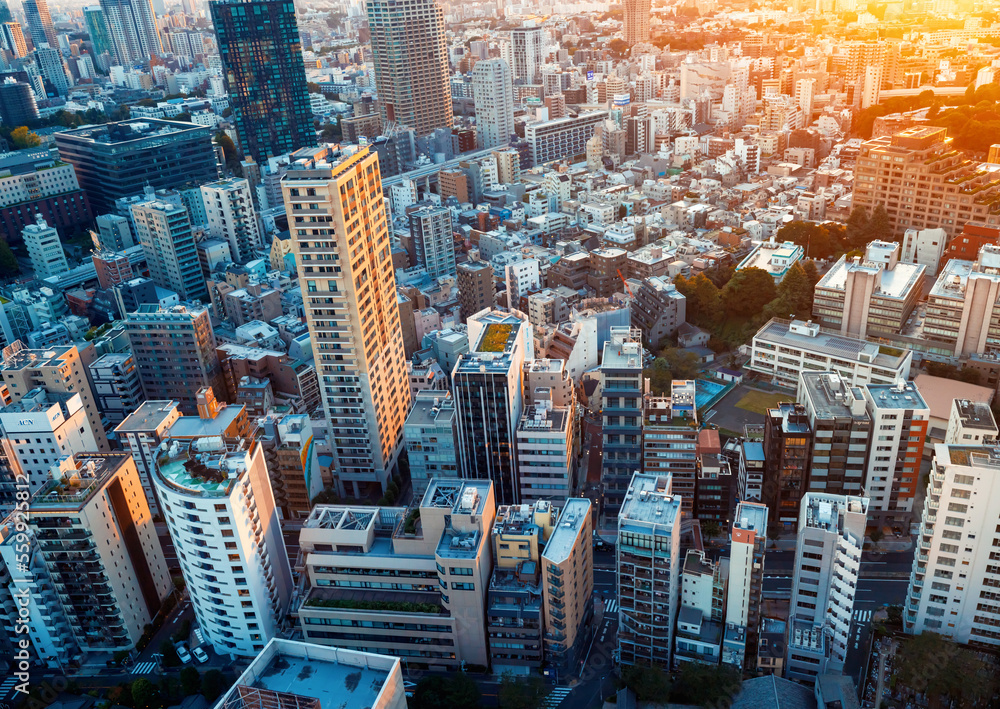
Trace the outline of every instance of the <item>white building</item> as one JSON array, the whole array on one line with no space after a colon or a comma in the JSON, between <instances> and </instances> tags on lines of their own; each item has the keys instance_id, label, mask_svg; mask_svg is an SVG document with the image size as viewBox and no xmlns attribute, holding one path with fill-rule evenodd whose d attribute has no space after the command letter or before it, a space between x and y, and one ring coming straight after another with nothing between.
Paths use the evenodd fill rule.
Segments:
<instances>
[{"instance_id":1,"label":"white building","mask_svg":"<svg viewBox=\"0 0 1000 709\"><path fill-rule=\"evenodd\" d=\"M521 296L526 296L529 290L540 289L540 265L537 259L526 259L514 263L510 263L505 266L505 278L507 290L507 299L508 307L512 309L520 309Z\"/></svg>"},{"instance_id":2,"label":"white building","mask_svg":"<svg viewBox=\"0 0 1000 709\"><path fill-rule=\"evenodd\" d=\"M968 446L991 445L996 442L998 434L998 428L992 412L989 406L983 402L964 399L953 399L949 420L944 442L950 445L963 445Z\"/></svg>"},{"instance_id":3,"label":"white building","mask_svg":"<svg viewBox=\"0 0 1000 709\"><path fill-rule=\"evenodd\" d=\"M736 267L737 271L749 268L756 268L766 271L778 285L793 265L803 258L804 252L803 248L791 242L778 243L773 240L763 242L755 247L747 257Z\"/></svg>"},{"instance_id":4,"label":"white building","mask_svg":"<svg viewBox=\"0 0 1000 709\"><path fill-rule=\"evenodd\" d=\"M548 392L541 397L535 392L535 403L525 407L516 431L521 503L532 503L537 500L561 501L573 494L574 440L574 412L571 406L554 406Z\"/></svg>"},{"instance_id":5,"label":"white building","mask_svg":"<svg viewBox=\"0 0 1000 709\"><path fill-rule=\"evenodd\" d=\"M277 633L278 623L290 600L292 578L261 443L244 439L226 439L221 436L207 436L189 440L165 439L158 450L154 482L197 619L206 639L218 653L244 657L258 654Z\"/></svg>"},{"instance_id":6,"label":"white building","mask_svg":"<svg viewBox=\"0 0 1000 709\"><path fill-rule=\"evenodd\" d=\"M228 241L233 259L238 263L244 263L257 257L263 246L260 227L254 207L248 179L230 178L201 186L202 199L205 207L208 231L213 238L219 238Z\"/></svg>"},{"instance_id":7,"label":"white building","mask_svg":"<svg viewBox=\"0 0 1000 709\"><path fill-rule=\"evenodd\" d=\"M158 446L166 437L171 427L180 416L177 402L166 400L146 400L138 407L121 423L115 428L115 432L123 449L131 454L136 463L143 489L146 495L147 501L153 514L160 514L159 505L153 485L153 479Z\"/></svg>"},{"instance_id":8,"label":"white building","mask_svg":"<svg viewBox=\"0 0 1000 709\"><path fill-rule=\"evenodd\" d=\"M868 498L807 492L801 500L786 653L785 678L811 682L820 674L841 674L848 651L849 637L867 518Z\"/></svg>"},{"instance_id":9,"label":"white building","mask_svg":"<svg viewBox=\"0 0 1000 709\"><path fill-rule=\"evenodd\" d=\"M36 223L27 225L22 232L22 237L28 252L35 278L39 280L64 273L70 270L57 230L53 227L49 227L44 219L40 214L36 214Z\"/></svg>"},{"instance_id":10,"label":"white building","mask_svg":"<svg viewBox=\"0 0 1000 709\"><path fill-rule=\"evenodd\" d=\"M931 276L936 275L948 241L948 234L944 229L938 228L918 229L906 229L904 233L903 246L901 260L906 263L926 266L926 273Z\"/></svg>"},{"instance_id":11,"label":"white building","mask_svg":"<svg viewBox=\"0 0 1000 709\"><path fill-rule=\"evenodd\" d=\"M740 502L737 507L730 538L729 577L725 606L727 631L731 626L744 629L742 648L737 644L729 655L724 647L722 661L741 669L753 670L757 652L757 642L760 626L760 607L762 591L768 517L767 505L753 502Z\"/></svg>"},{"instance_id":12,"label":"white building","mask_svg":"<svg viewBox=\"0 0 1000 709\"><path fill-rule=\"evenodd\" d=\"M507 146L514 131L514 97L511 70L506 61L501 58L477 62L472 72L474 102L476 118L477 140L481 149Z\"/></svg>"}]
</instances>

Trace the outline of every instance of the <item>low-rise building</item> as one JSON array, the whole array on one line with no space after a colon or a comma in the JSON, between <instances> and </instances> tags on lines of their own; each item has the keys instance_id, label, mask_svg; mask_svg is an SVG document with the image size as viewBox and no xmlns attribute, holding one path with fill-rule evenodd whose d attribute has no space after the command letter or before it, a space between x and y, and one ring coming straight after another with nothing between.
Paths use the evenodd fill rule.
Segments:
<instances>
[{"instance_id":1,"label":"low-rise building","mask_svg":"<svg viewBox=\"0 0 1000 709\"><path fill-rule=\"evenodd\" d=\"M649 277L634 291L631 306L632 325L641 330L646 341L653 347L658 347L664 337L673 336L679 327L686 322L686 299L666 277Z\"/></svg>"},{"instance_id":2,"label":"low-rise building","mask_svg":"<svg viewBox=\"0 0 1000 709\"><path fill-rule=\"evenodd\" d=\"M771 275L776 284L780 283L793 265L802 259L804 254L803 248L791 242L777 243L773 239L760 243L736 267L737 271L749 268L758 268Z\"/></svg>"}]
</instances>

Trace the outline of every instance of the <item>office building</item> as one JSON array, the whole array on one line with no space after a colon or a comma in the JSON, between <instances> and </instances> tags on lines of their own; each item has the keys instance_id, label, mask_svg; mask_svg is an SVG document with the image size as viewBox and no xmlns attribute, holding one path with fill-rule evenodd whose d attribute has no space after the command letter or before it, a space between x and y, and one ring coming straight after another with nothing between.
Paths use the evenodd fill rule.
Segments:
<instances>
[{"instance_id":1,"label":"office building","mask_svg":"<svg viewBox=\"0 0 1000 709\"><path fill-rule=\"evenodd\" d=\"M515 131L514 124L514 97L511 67L502 59L491 59L477 62L472 71L477 143L480 149L506 147Z\"/></svg>"},{"instance_id":2,"label":"office building","mask_svg":"<svg viewBox=\"0 0 1000 709\"><path fill-rule=\"evenodd\" d=\"M110 34L107 21L102 6L85 6L83 10L84 22L94 48L94 53L98 57L106 53L115 58L115 46Z\"/></svg>"},{"instance_id":3,"label":"office building","mask_svg":"<svg viewBox=\"0 0 1000 709\"><path fill-rule=\"evenodd\" d=\"M513 81L525 84L535 84L540 77L541 69L545 59L544 50L544 35L541 27L521 27L511 31L510 56L508 63L510 67Z\"/></svg>"},{"instance_id":4,"label":"office building","mask_svg":"<svg viewBox=\"0 0 1000 709\"><path fill-rule=\"evenodd\" d=\"M159 504L152 481L155 470L155 462L159 445L167 437L167 433L180 416L176 401L144 401L114 429L122 449L131 455L136 464L141 484L152 514L160 514Z\"/></svg>"},{"instance_id":5,"label":"office building","mask_svg":"<svg viewBox=\"0 0 1000 709\"><path fill-rule=\"evenodd\" d=\"M455 478L459 473L457 446L457 425L454 401L449 392L425 390L415 393L412 406L404 424L404 439L406 447L414 498L421 498L432 480L442 478Z\"/></svg>"},{"instance_id":6,"label":"office building","mask_svg":"<svg viewBox=\"0 0 1000 709\"><path fill-rule=\"evenodd\" d=\"M27 44L22 29L21 24L17 22L7 21L0 24L0 36L3 46L17 58L24 58L28 55ZM37 113L37 106L35 110Z\"/></svg>"},{"instance_id":7,"label":"office building","mask_svg":"<svg viewBox=\"0 0 1000 709\"><path fill-rule=\"evenodd\" d=\"M452 225L451 210L445 207L428 203L421 203L407 210L411 238L413 243L416 263L414 265L425 269L431 279L456 275L455 246Z\"/></svg>"},{"instance_id":8,"label":"office building","mask_svg":"<svg viewBox=\"0 0 1000 709\"><path fill-rule=\"evenodd\" d=\"M651 0L624 0L623 11L623 36L629 47L649 41L650 37Z\"/></svg>"},{"instance_id":9,"label":"office building","mask_svg":"<svg viewBox=\"0 0 1000 709\"><path fill-rule=\"evenodd\" d=\"M407 704L401 659L390 654L379 654L332 647L323 647L312 643L274 638L260 651L230 689L215 704L216 709L243 706L253 703L260 707L299 707L306 709L335 706L339 709L406 709Z\"/></svg>"},{"instance_id":10,"label":"office building","mask_svg":"<svg viewBox=\"0 0 1000 709\"><path fill-rule=\"evenodd\" d=\"M22 5L32 42L36 50L43 47L48 47L58 51L59 46L57 37L46 0L23 0Z\"/></svg>"},{"instance_id":11,"label":"office building","mask_svg":"<svg viewBox=\"0 0 1000 709\"><path fill-rule=\"evenodd\" d=\"M827 372L803 372L800 376L799 392L796 398L804 407L813 440L808 464L809 472L808 490L833 494L861 495L865 488L869 445L874 425L867 411L867 401L861 388L848 386L838 374Z\"/></svg>"},{"instance_id":12,"label":"office building","mask_svg":"<svg viewBox=\"0 0 1000 709\"><path fill-rule=\"evenodd\" d=\"M181 201L154 198L131 206L131 211L136 231L136 238L143 248L151 278L159 286L176 293L184 300L204 299L208 294L198 257L196 241L188 211Z\"/></svg>"},{"instance_id":13,"label":"office building","mask_svg":"<svg viewBox=\"0 0 1000 709\"><path fill-rule=\"evenodd\" d=\"M671 652L674 646L674 630L679 604L679 579L683 560L680 556L680 500L670 493L670 478L636 473L630 484L618 517L618 543L616 547L616 561L619 608L619 627L617 637L617 652L621 665L653 665L666 669L671 667Z\"/></svg>"},{"instance_id":14,"label":"office building","mask_svg":"<svg viewBox=\"0 0 1000 709\"><path fill-rule=\"evenodd\" d=\"M730 535L729 578L725 607L726 639L733 639L724 645L722 662L744 671L753 672L757 667L757 656L761 625L761 607L767 535L768 511L766 506L758 503L745 501L738 503Z\"/></svg>"},{"instance_id":15,"label":"office building","mask_svg":"<svg viewBox=\"0 0 1000 709\"><path fill-rule=\"evenodd\" d=\"M994 447L937 444L935 448L925 504L917 537L918 547L914 557L903 618L905 631L912 634L934 632L958 643L991 649L1000 645L1000 605L1000 570L996 563L996 549L1000 545L995 502L1000 494L1000 456Z\"/></svg>"},{"instance_id":16,"label":"office building","mask_svg":"<svg viewBox=\"0 0 1000 709\"><path fill-rule=\"evenodd\" d=\"M0 554L10 573L15 589L28 589L29 634L39 659L52 667L63 667L73 661L82 662L90 652L96 655L133 650L173 587L133 461L126 453L75 453L53 467L52 479L31 497L26 518L32 538L32 564L26 572L14 559L20 560L20 543L0 542ZM4 615L11 627L23 607L23 597L18 599L19 609ZM7 554L17 549L18 557Z\"/></svg>"},{"instance_id":17,"label":"office building","mask_svg":"<svg viewBox=\"0 0 1000 709\"><path fill-rule=\"evenodd\" d=\"M115 59L121 65L143 64L148 65L150 60L163 54L163 49L151 0L101 0L100 5L103 12Z\"/></svg>"},{"instance_id":18,"label":"office building","mask_svg":"<svg viewBox=\"0 0 1000 709\"><path fill-rule=\"evenodd\" d=\"M846 254L830 269L816 285L813 304L813 318L821 326L841 334L861 339L882 337L897 334L903 329L917 301L922 296L925 266L899 262L900 244L874 240L867 245L864 259L855 256L848 262Z\"/></svg>"},{"instance_id":19,"label":"office building","mask_svg":"<svg viewBox=\"0 0 1000 709\"><path fill-rule=\"evenodd\" d=\"M929 431L930 410L914 382L900 381L894 385L865 385L862 389L871 423L871 432L864 489L870 500L869 513L881 522L893 522L898 528L907 529L913 510L913 504L919 480L925 440Z\"/></svg>"},{"instance_id":20,"label":"office building","mask_svg":"<svg viewBox=\"0 0 1000 709\"><path fill-rule=\"evenodd\" d=\"M16 242L25 227L36 224L37 215L41 215L47 224L67 234L90 223L92 219L87 195L80 189L73 166L54 158L47 148L34 148L7 153L0 161L0 228L9 242ZM0 84L0 101L10 84ZM25 120L36 120L27 116Z\"/></svg>"},{"instance_id":21,"label":"office building","mask_svg":"<svg viewBox=\"0 0 1000 709\"><path fill-rule=\"evenodd\" d=\"M584 498L569 497L563 504L557 523L542 552L541 568L546 631L544 637L545 658L550 666L555 666L561 672L569 672L582 660L592 634L594 582L593 575L593 534L591 502Z\"/></svg>"},{"instance_id":22,"label":"office building","mask_svg":"<svg viewBox=\"0 0 1000 709\"><path fill-rule=\"evenodd\" d=\"M39 280L64 273L70 270L57 230L49 226L41 215L36 215L36 223L25 227L21 233L22 239L27 250L35 278Z\"/></svg>"},{"instance_id":23,"label":"office building","mask_svg":"<svg viewBox=\"0 0 1000 709\"><path fill-rule=\"evenodd\" d=\"M5 514L13 510L17 500L18 483L26 483L28 492L34 493L49 481L51 467L58 464L61 458L79 451L95 451L97 446L94 434L91 430L84 410L82 397L78 394L50 393L41 388L31 390L19 400L0 409L0 444L4 461L0 491L0 509Z\"/></svg>"},{"instance_id":24,"label":"office building","mask_svg":"<svg viewBox=\"0 0 1000 709\"><path fill-rule=\"evenodd\" d=\"M574 474L575 458L575 435L574 410L572 406L558 406L553 402L551 390L535 390L530 392L531 403L525 405L516 432L517 459L521 501L526 504L539 500L559 501L572 496L575 488Z\"/></svg>"},{"instance_id":25,"label":"office building","mask_svg":"<svg viewBox=\"0 0 1000 709\"><path fill-rule=\"evenodd\" d=\"M98 231L98 237L101 247L113 251L121 251L135 245L130 223L128 218L115 214L105 214L97 217L95 221Z\"/></svg>"},{"instance_id":26,"label":"office building","mask_svg":"<svg viewBox=\"0 0 1000 709\"><path fill-rule=\"evenodd\" d=\"M144 400L141 384L133 355L129 352L104 354L94 361L88 367L98 407L110 426L116 426L140 406Z\"/></svg>"},{"instance_id":27,"label":"office building","mask_svg":"<svg viewBox=\"0 0 1000 709\"><path fill-rule=\"evenodd\" d=\"M265 164L268 158L279 156L316 144L300 39L294 7L278 0L215 0L209 4L218 43L226 89L229 96L235 123L242 147L258 164Z\"/></svg>"},{"instance_id":28,"label":"office building","mask_svg":"<svg viewBox=\"0 0 1000 709\"><path fill-rule=\"evenodd\" d=\"M182 413L190 415L197 411L196 390L200 387L211 387L218 391L225 391L221 370L215 348L216 343L208 309L194 304L162 307L157 304L143 304L137 311L127 314L125 326L146 400L176 400Z\"/></svg>"},{"instance_id":29,"label":"office building","mask_svg":"<svg viewBox=\"0 0 1000 709\"><path fill-rule=\"evenodd\" d=\"M222 436L202 436L187 440L171 439L168 434L158 450L153 480L197 620L205 639L217 653L244 657L256 655L277 633L278 620L288 607L292 588L292 579L261 444L251 438L230 438Z\"/></svg>"},{"instance_id":30,"label":"office building","mask_svg":"<svg viewBox=\"0 0 1000 709\"><path fill-rule=\"evenodd\" d=\"M32 85L19 81L12 77L6 77L0 84L0 116L6 125L10 125L18 123L22 125L39 120L40 115ZM7 35L8 39L2 40L14 42L19 38L23 43L23 38L16 36L11 37L9 32L11 24L0 26L0 38Z\"/></svg>"},{"instance_id":31,"label":"office building","mask_svg":"<svg viewBox=\"0 0 1000 709\"><path fill-rule=\"evenodd\" d=\"M978 170L978 163L965 157L964 153L953 149L945 127L915 126L891 136L877 137L863 143L857 158L852 206L866 208L870 213L879 203L885 207L892 235L899 236L907 229L942 228L951 236L957 235L968 221L986 221L987 215L996 214L996 197L1000 190L1000 184L990 172ZM908 190L916 193L913 197L906 196Z\"/></svg>"},{"instance_id":32,"label":"office building","mask_svg":"<svg viewBox=\"0 0 1000 709\"><path fill-rule=\"evenodd\" d=\"M317 505L304 523L299 538L305 584L296 608L304 641L368 652L385 652L405 659L410 669L442 667L454 672L467 665L489 665L489 645L486 630L486 601L492 563L491 531L496 510L490 481L432 479L424 496L412 508Z\"/></svg>"},{"instance_id":33,"label":"office building","mask_svg":"<svg viewBox=\"0 0 1000 709\"><path fill-rule=\"evenodd\" d=\"M402 445L403 422L410 403L402 336L377 156L364 148L352 152L323 148L298 151L282 182L282 186L312 345L317 365L323 409L328 422L339 491L349 490L352 497L385 489ZM316 261L341 265L312 265Z\"/></svg>"},{"instance_id":34,"label":"office building","mask_svg":"<svg viewBox=\"0 0 1000 709\"><path fill-rule=\"evenodd\" d=\"M868 383L891 384L908 377L912 361L912 351L882 348L878 344L859 338L849 337L821 329L818 323L775 319L768 322L755 334L751 344L751 358L745 367L769 378L772 383L791 391L796 391L800 373L804 371L830 371L839 374L848 386L856 386Z\"/></svg>"},{"instance_id":35,"label":"office building","mask_svg":"<svg viewBox=\"0 0 1000 709\"><path fill-rule=\"evenodd\" d=\"M4 350L1 371L12 402L16 403L33 390L41 388L49 393L80 394L89 426L97 445L93 450L104 452L110 450L99 410L86 371L86 363L75 345L51 347L47 349L28 349L19 340Z\"/></svg>"},{"instance_id":36,"label":"office building","mask_svg":"<svg viewBox=\"0 0 1000 709\"><path fill-rule=\"evenodd\" d=\"M46 89L47 93L50 85L57 96L62 97L66 96L72 83L70 78L60 50L56 48L51 48L46 46L36 47L33 56L36 65L47 85Z\"/></svg>"},{"instance_id":37,"label":"office building","mask_svg":"<svg viewBox=\"0 0 1000 709\"><path fill-rule=\"evenodd\" d=\"M230 178L200 186L207 218L208 233L214 238L225 240L229 245L232 260L236 263L243 263L258 258L263 245L259 221L254 208L249 183L245 178Z\"/></svg>"},{"instance_id":38,"label":"office building","mask_svg":"<svg viewBox=\"0 0 1000 709\"><path fill-rule=\"evenodd\" d=\"M523 363L533 357L533 339L530 325L516 316L495 311L476 314L469 327L470 351L460 356L451 374L458 426L458 447L462 476L466 478L486 478L493 482L495 494L501 504L519 504L521 500L516 431L523 409Z\"/></svg>"},{"instance_id":39,"label":"office building","mask_svg":"<svg viewBox=\"0 0 1000 709\"><path fill-rule=\"evenodd\" d=\"M672 492L680 498L683 512L691 516L694 512L699 464L698 448L699 434L697 414L695 406L695 380L672 380L670 397L642 396L643 412L641 433L642 443L642 472L657 476L671 476Z\"/></svg>"},{"instance_id":40,"label":"office building","mask_svg":"<svg viewBox=\"0 0 1000 709\"><path fill-rule=\"evenodd\" d=\"M993 343L1000 334L1000 325L994 322L1000 313L996 305L1000 291L1000 245L986 244L979 249L977 261L952 259L943 267L928 296L927 315L921 334L938 352L956 357L978 354L992 355L999 349Z\"/></svg>"},{"instance_id":41,"label":"office building","mask_svg":"<svg viewBox=\"0 0 1000 709\"><path fill-rule=\"evenodd\" d=\"M953 399L947 428L944 443L950 445L978 446L983 445L992 445L997 441L998 433L998 427L990 407L986 403L964 399Z\"/></svg>"},{"instance_id":42,"label":"office building","mask_svg":"<svg viewBox=\"0 0 1000 709\"><path fill-rule=\"evenodd\" d=\"M814 682L818 675L843 673L850 642L850 632L867 518L868 498L809 492L803 497L799 518L785 664L785 677L806 683Z\"/></svg>"},{"instance_id":43,"label":"office building","mask_svg":"<svg viewBox=\"0 0 1000 709\"><path fill-rule=\"evenodd\" d=\"M765 468L762 489L762 502L767 505L771 523L783 525L785 531L795 531L799 518L799 509L802 498L809 488L809 464L812 450L813 438L807 412L802 404L780 403L775 407L767 410L764 427L764 443Z\"/></svg>"},{"instance_id":44,"label":"office building","mask_svg":"<svg viewBox=\"0 0 1000 709\"><path fill-rule=\"evenodd\" d=\"M456 280L459 291L459 300L462 318L467 319L476 313L493 307L495 291L494 280L494 271L491 265L485 261L467 261L456 266Z\"/></svg>"},{"instance_id":45,"label":"office building","mask_svg":"<svg viewBox=\"0 0 1000 709\"><path fill-rule=\"evenodd\" d=\"M607 118L607 112L599 111L581 113L577 116L542 121L530 122L525 125L525 139L528 143L529 162L531 166L540 166L553 161L562 160L574 161L577 157L585 155L587 142L593 137L595 126Z\"/></svg>"},{"instance_id":46,"label":"office building","mask_svg":"<svg viewBox=\"0 0 1000 709\"><path fill-rule=\"evenodd\" d=\"M142 119L86 127L57 133L56 142L61 159L73 165L80 185L88 193L95 215L115 212L115 200L143 193L147 185L153 189L188 189L219 179L211 139L213 134L209 128L191 123L151 119Z\"/></svg>"},{"instance_id":47,"label":"office building","mask_svg":"<svg viewBox=\"0 0 1000 709\"><path fill-rule=\"evenodd\" d=\"M426 135L438 128L450 128L452 124L452 102L443 8L433 0L417 0L403 4L387 0L366 0L365 5L371 37L371 47L374 60L375 85L379 101L383 126L396 124L414 129L418 136Z\"/></svg>"},{"instance_id":48,"label":"office building","mask_svg":"<svg viewBox=\"0 0 1000 709\"><path fill-rule=\"evenodd\" d=\"M638 331L612 326L609 339L604 345L600 368L601 388L601 406L603 415L601 477L605 497L601 516L611 520L618 512L635 472L643 468L643 379L642 344Z\"/></svg>"}]
</instances>

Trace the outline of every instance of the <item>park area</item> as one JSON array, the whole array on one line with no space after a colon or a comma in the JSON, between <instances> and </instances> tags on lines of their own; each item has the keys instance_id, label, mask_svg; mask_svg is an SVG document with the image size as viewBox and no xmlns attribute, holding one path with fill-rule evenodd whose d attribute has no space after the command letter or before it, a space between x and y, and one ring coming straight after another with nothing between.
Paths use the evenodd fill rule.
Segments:
<instances>
[{"instance_id":1,"label":"park area","mask_svg":"<svg viewBox=\"0 0 1000 709\"><path fill-rule=\"evenodd\" d=\"M740 409L761 415L765 415L769 409L774 407L779 403L793 401L795 396L788 394L771 393L755 390L748 390L737 402L735 406Z\"/></svg>"}]
</instances>

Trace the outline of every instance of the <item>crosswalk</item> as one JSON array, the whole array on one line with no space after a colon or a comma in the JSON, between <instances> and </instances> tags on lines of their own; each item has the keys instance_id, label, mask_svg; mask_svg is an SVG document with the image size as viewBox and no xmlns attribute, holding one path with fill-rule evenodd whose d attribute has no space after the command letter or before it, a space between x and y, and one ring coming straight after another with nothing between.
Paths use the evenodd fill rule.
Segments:
<instances>
[{"instance_id":1,"label":"crosswalk","mask_svg":"<svg viewBox=\"0 0 1000 709\"><path fill-rule=\"evenodd\" d=\"M153 661L146 661L134 665L130 673L131 675L150 674L157 668L157 663Z\"/></svg>"},{"instance_id":2,"label":"crosswalk","mask_svg":"<svg viewBox=\"0 0 1000 709\"><path fill-rule=\"evenodd\" d=\"M853 614L853 619L858 623L866 623L870 621L873 614L873 610L855 610Z\"/></svg>"},{"instance_id":3,"label":"crosswalk","mask_svg":"<svg viewBox=\"0 0 1000 709\"><path fill-rule=\"evenodd\" d=\"M539 705L540 709L556 709L566 698L572 691L572 688L566 687L555 687Z\"/></svg>"},{"instance_id":4,"label":"crosswalk","mask_svg":"<svg viewBox=\"0 0 1000 709\"><path fill-rule=\"evenodd\" d=\"M605 614L608 614L617 612L618 606L617 600L609 600L605 602L605 608L604 610Z\"/></svg>"},{"instance_id":5,"label":"crosswalk","mask_svg":"<svg viewBox=\"0 0 1000 709\"><path fill-rule=\"evenodd\" d=\"M16 677L6 677L0 685L0 701L6 700L13 690L18 681Z\"/></svg>"}]
</instances>

